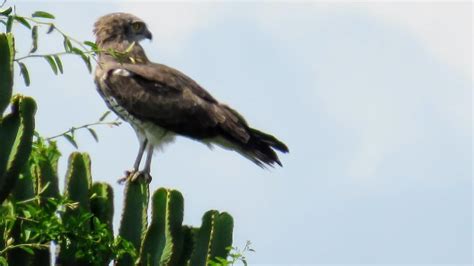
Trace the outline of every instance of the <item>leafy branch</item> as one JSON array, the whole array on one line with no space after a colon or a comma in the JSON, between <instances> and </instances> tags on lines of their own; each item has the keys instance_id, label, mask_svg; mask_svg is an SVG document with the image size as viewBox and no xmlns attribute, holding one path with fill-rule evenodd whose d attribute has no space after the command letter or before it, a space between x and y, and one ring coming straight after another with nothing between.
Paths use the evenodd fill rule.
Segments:
<instances>
[{"instance_id":1,"label":"leafy branch","mask_svg":"<svg viewBox=\"0 0 474 266\"><path fill-rule=\"evenodd\" d=\"M31 31L32 46L26 55L15 58L13 62L17 63L20 69L20 73L24 80L26 86L30 86L30 77L27 65L21 61L30 58L44 58L50 66L54 74L63 73L63 66L61 57L65 55L77 55L83 60L89 72L92 72L92 67L91 60L97 61L95 58L96 50L89 50L90 44L89 46L67 34L54 23L55 16L45 11L37 11L31 14L31 16L21 16L17 14L14 6L0 11L0 24L3 24L7 33L12 32L13 28L14 22L18 23ZM49 34L55 31L63 37L63 42L64 50L65 51L47 54L36 54L38 47L38 31L40 27L47 27L48 29L46 33Z\"/></svg>"},{"instance_id":2,"label":"leafy branch","mask_svg":"<svg viewBox=\"0 0 474 266\"><path fill-rule=\"evenodd\" d=\"M32 248L37 249L49 249L49 245L47 244L32 243L30 244L24 244L12 245L8 245L7 247L0 251L0 255L4 254L8 251L13 249L20 248L30 253L30 252ZM10 238L9 240L11 240ZM7 242L8 244L8 241Z\"/></svg>"},{"instance_id":3,"label":"leafy branch","mask_svg":"<svg viewBox=\"0 0 474 266\"><path fill-rule=\"evenodd\" d=\"M122 123L118 120L118 118L112 121L105 121L105 120L110 113L110 111L107 111L100 117L98 121L92 123L88 123L80 126L74 126L67 130L59 134L46 138L47 142L48 141L62 137L63 137L68 141L77 149L78 147L77 143L75 139L75 132L82 129L87 129L87 130L91 135L97 143L99 141L98 136L94 129L94 127L104 125L112 127L114 126L118 126Z\"/></svg>"},{"instance_id":4,"label":"leafy branch","mask_svg":"<svg viewBox=\"0 0 474 266\"><path fill-rule=\"evenodd\" d=\"M247 260L245 254L249 252L255 252L255 251L251 246L251 242L247 241L243 249L239 249L238 247L229 247L228 250L230 251L229 255L229 259L221 258L219 257L214 260L210 261L208 265L211 266L224 266L233 265L236 263L240 262L246 266L248 265Z\"/></svg>"},{"instance_id":5,"label":"leafy branch","mask_svg":"<svg viewBox=\"0 0 474 266\"><path fill-rule=\"evenodd\" d=\"M82 42L71 36L57 26L54 22L55 16L45 11L37 11L28 16L21 16L17 14L14 6L0 11L0 24L4 25L7 33L13 30L14 21L18 23L31 31L32 44L30 49L27 54L14 59L14 62L19 66L20 74L23 78L25 85L29 86L31 83L28 67L23 61L30 58L44 58L55 75L63 74L63 66L61 58L66 55L75 55L81 58L89 72L92 72L92 68L91 59L98 63L95 56L101 53L107 54L112 56L120 62L124 62L129 59L131 63L136 63L133 57L129 57L129 55L135 45L135 41L126 49L122 51L111 49L104 50L97 46L94 42L88 41ZM38 31L40 27L47 27L47 35L55 32L59 34L63 37L63 45L64 51L60 52L41 54L37 54L38 46Z\"/></svg>"}]
</instances>

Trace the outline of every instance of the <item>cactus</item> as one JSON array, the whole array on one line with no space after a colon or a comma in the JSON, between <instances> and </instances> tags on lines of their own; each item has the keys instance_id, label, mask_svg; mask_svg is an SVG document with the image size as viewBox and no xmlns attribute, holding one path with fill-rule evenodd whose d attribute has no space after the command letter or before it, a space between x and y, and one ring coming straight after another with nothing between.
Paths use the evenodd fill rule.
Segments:
<instances>
[{"instance_id":1,"label":"cactus","mask_svg":"<svg viewBox=\"0 0 474 266\"><path fill-rule=\"evenodd\" d=\"M218 211L213 210L206 212L202 219L202 224L197 233L194 246L194 250L191 256L189 265L208 265L210 261L219 257L223 258L227 257L229 251L228 248L232 243L233 218L229 214L224 212L220 214Z\"/></svg>"},{"instance_id":2,"label":"cactus","mask_svg":"<svg viewBox=\"0 0 474 266\"><path fill-rule=\"evenodd\" d=\"M70 155L68 164L68 168L66 176L65 187L64 194L66 198L79 203L80 208L82 208L86 210L90 210L90 196L89 192L91 187L91 176L90 161L89 156L85 153L74 152Z\"/></svg>"},{"instance_id":3,"label":"cactus","mask_svg":"<svg viewBox=\"0 0 474 266\"><path fill-rule=\"evenodd\" d=\"M183 197L178 191L161 188L154 193L152 199L152 221L146 232L141 248L140 255L140 265L174 265L179 259L181 251L183 238L182 231L183 209Z\"/></svg>"},{"instance_id":4,"label":"cactus","mask_svg":"<svg viewBox=\"0 0 474 266\"><path fill-rule=\"evenodd\" d=\"M10 102L10 99L12 95L13 79L13 62L15 54L14 39L13 35L10 33L0 33L0 65L1 69L0 74L0 118Z\"/></svg>"},{"instance_id":5,"label":"cactus","mask_svg":"<svg viewBox=\"0 0 474 266\"><path fill-rule=\"evenodd\" d=\"M124 193L125 194L124 203L124 208L122 214L122 218L120 223L119 234L121 237L131 242L136 250L140 250L140 245L147 226L148 205L149 191L148 184L144 181L139 179L137 182L127 182ZM134 265L134 262L130 255L126 255L116 263L119 266Z\"/></svg>"},{"instance_id":6,"label":"cactus","mask_svg":"<svg viewBox=\"0 0 474 266\"><path fill-rule=\"evenodd\" d=\"M20 173L27 161L31 152L33 135L35 126L34 121L34 115L36 111L36 104L32 98L21 96L16 96L13 100L11 113L2 119L0 126L0 154L0 203L4 201L13 189L18 179Z\"/></svg>"},{"instance_id":7,"label":"cactus","mask_svg":"<svg viewBox=\"0 0 474 266\"><path fill-rule=\"evenodd\" d=\"M106 224L111 232L113 231L113 215L114 211L113 198L113 192L112 188L109 184L100 182L94 182L91 189L92 195L90 205L91 203L91 211L102 223Z\"/></svg>"},{"instance_id":8,"label":"cactus","mask_svg":"<svg viewBox=\"0 0 474 266\"><path fill-rule=\"evenodd\" d=\"M90 158L86 153L75 152L70 155L68 163L68 168L66 176L64 195L68 199L78 203L78 208L72 209L66 209L62 216L63 220L68 221L68 219L79 219L80 215L85 212L90 212L90 195L91 181ZM63 243L60 247L60 249L57 260L58 264L63 265L90 265L86 262L86 258L80 259L76 258L79 243ZM84 230L89 232L91 223L82 223L83 229Z\"/></svg>"}]
</instances>

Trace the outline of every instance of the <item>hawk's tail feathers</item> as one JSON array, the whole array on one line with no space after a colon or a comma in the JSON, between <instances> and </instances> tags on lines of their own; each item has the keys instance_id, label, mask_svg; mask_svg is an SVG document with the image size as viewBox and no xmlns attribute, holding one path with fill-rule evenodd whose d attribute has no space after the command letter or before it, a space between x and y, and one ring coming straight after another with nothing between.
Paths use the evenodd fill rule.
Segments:
<instances>
[{"instance_id":1,"label":"hawk's tail feathers","mask_svg":"<svg viewBox=\"0 0 474 266\"><path fill-rule=\"evenodd\" d=\"M284 153L288 153L289 151L288 147L282 142L273 136L260 131L255 129L249 128L250 138L247 144L243 145L243 151L245 156L264 169L267 165L273 167L275 163L281 166L283 166L279 159L275 151L276 150Z\"/></svg>"}]
</instances>

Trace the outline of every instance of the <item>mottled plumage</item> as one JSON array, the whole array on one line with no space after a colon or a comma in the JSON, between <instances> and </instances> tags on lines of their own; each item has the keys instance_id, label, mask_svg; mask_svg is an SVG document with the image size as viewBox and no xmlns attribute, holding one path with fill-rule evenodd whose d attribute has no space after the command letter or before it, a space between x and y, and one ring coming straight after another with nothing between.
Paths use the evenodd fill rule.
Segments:
<instances>
[{"instance_id":1,"label":"mottled plumage","mask_svg":"<svg viewBox=\"0 0 474 266\"><path fill-rule=\"evenodd\" d=\"M285 144L268 134L259 131L250 127L242 116L226 105L220 103L192 79L177 70L164 65L150 62L138 42L146 38L151 39L152 35L148 30L145 23L135 16L124 13L114 13L101 17L95 24L94 32L96 36L96 44L104 51L99 54L99 63L96 69L95 79L99 92L109 107L123 119L131 124L137 133L141 143L140 151L132 171L137 173L141 158L146 147L148 151L147 163L142 173L149 175L150 166L153 149L173 140L175 135L181 135L204 143L208 145L216 144L237 151L260 166L281 164L274 149L286 153L288 149ZM121 56L113 55L111 51L122 52Z\"/></svg>"}]
</instances>

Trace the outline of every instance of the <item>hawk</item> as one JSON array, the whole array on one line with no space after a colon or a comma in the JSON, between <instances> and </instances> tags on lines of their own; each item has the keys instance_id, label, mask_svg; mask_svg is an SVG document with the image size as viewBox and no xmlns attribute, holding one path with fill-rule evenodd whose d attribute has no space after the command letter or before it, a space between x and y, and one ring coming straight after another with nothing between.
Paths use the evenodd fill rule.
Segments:
<instances>
[{"instance_id":1,"label":"hawk","mask_svg":"<svg viewBox=\"0 0 474 266\"><path fill-rule=\"evenodd\" d=\"M174 140L176 136L184 136L211 146L215 144L224 148L236 151L262 168L276 164L282 166L275 150L285 153L289 152L286 145L273 136L250 127L239 113L228 106L219 102L195 81L179 71L165 65L151 62L138 42L147 39L152 40L152 35L144 21L133 15L125 13L112 13L99 18L94 25L94 32L99 50L97 67L95 73L95 82L99 93L105 101L106 105L122 119L130 124L136 132L140 144L138 153L132 171L127 172L127 179L134 180L140 177L151 181L150 169L154 149L159 149ZM146 150L147 154L145 165L140 172L139 165Z\"/></svg>"}]
</instances>

